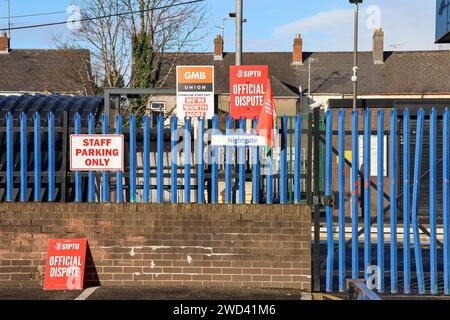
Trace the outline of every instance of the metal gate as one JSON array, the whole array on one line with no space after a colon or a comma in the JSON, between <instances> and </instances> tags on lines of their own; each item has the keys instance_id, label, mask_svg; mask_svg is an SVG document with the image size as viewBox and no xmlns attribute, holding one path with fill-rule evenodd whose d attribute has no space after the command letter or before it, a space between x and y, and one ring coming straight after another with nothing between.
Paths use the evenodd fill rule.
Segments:
<instances>
[{"instance_id":1,"label":"metal gate","mask_svg":"<svg viewBox=\"0 0 450 320\"><path fill-rule=\"evenodd\" d=\"M354 111L342 109L326 111L326 129L314 131L314 146L318 141L325 146L325 193L323 197L318 187L319 177L314 177L313 207L314 211L314 287L315 291L341 292L346 289L346 281L350 279L364 279L380 293L429 294L450 294L450 262L449 211L449 144L448 111L425 110L369 109ZM318 111L314 111L315 124L319 116ZM320 152L318 147L314 147L315 156ZM316 166L320 158L314 157Z\"/></svg>"}]
</instances>

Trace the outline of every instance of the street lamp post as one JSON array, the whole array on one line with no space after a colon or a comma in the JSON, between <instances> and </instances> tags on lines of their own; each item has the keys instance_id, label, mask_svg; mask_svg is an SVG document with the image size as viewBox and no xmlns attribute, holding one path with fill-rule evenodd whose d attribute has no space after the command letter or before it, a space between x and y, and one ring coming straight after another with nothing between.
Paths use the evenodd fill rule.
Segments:
<instances>
[{"instance_id":1,"label":"street lamp post","mask_svg":"<svg viewBox=\"0 0 450 320\"><path fill-rule=\"evenodd\" d=\"M229 17L231 18L235 18L236 20L236 50L235 65L239 67L242 63L243 40L243 23L247 22L247 19L243 19L243 0L236 0L236 12L230 13L229 12Z\"/></svg>"},{"instance_id":2,"label":"street lamp post","mask_svg":"<svg viewBox=\"0 0 450 320\"><path fill-rule=\"evenodd\" d=\"M242 41L243 31L243 0L236 0L236 65L239 66L242 64L242 53L243 39Z\"/></svg>"},{"instance_id":3,"label":"street lamp post","mask_svg":"<svg viewBox=\"0 0 450 320\"><path fill-rule=\"evenodd\" d=\"M359 8L359 4L363 2L363 0L349 0L350 3L355 4L354 21L354 61L352 81L353 83L353 109L355 112L357 108L358 80L358 28Z\"/></svg>"}]
</instances>

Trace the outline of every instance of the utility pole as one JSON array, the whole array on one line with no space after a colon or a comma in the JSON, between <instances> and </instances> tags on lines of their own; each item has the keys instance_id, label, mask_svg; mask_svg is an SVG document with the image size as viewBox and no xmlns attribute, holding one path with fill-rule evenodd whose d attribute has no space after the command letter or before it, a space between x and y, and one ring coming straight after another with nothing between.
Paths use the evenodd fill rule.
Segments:
<instances>
[{"instance_id":1,"label":"utility pole","mask_svg":"<svg viewBox=\"0 0 450 320\"><path fill-rule=\"evenodd\" d=\"M243 0L236 0L236 58L235 65L238 66L242 65L242 61L243 33Z\"/></svg>"},{"instance_id":2,"label":"utility pole","mask_svg":"<svg viewBox=\"0 0 450 320\"><path fill-rule=\"evenodd\" d=\"M11 0L8 0L8 38L12 39L11 38Z\"/></svg>"},{"instance_id":3,"label":"utility pole","mask_svg":"<svg viewBox=\"0 0 450 320\"><path fill-rule=\"evenodd\" d=\"M363 2L363 0L349 0L349 2L355 4L354 19L354 63L352 80L353 84L353 111L356 111L357 107L358 83L357 84L358 78L358 38L359 8L359 4Z\"/></svg>"}]
</instances>

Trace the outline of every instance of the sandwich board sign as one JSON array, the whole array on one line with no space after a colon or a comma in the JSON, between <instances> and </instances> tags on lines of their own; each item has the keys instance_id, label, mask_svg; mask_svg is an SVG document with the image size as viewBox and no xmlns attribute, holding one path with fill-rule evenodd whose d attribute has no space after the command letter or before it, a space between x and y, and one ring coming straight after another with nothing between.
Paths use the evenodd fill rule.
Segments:
<instances>
[{"instance_id":1,"label":"sandwich board sign","mask_svg":"<svg viewBox=\"0 0 450 320\"><path fill-rule=\"evenodd\" d=\"M49 238L44 282L44 290L82 290L83 286L87 243L87 239L50 239Z\"/></svg>"},{"instance_id":2,"label":"sandwich board sign","mask_svg":"<svg viewBox=\"0 0 450 320\"><path fill-rule=\"evenodd\" d=\"M212 119L214 115L214 66L177 66L176 78L177 88L177 114L178 118L183 119L186 117Z\"/></svg>"},{"instance_id":3,"label":"sandwich board sign","mask_svg":"<svg viewBox=\"0 0 450 320\"><path fill-rule=\"evenodd\" d=\"M74 134L70 136L70 171L124 171L124 136L119 134L115 135L108 135L104 134L92 135Z\"/></svg>"},{"instance_id":4,"label":"sandwich board sign","mask_svg":"<svg viewBox=\"0 0 450 320\"><path fill-rule=\"evenodd\" d=\"M260 111L262 107L269 74L268 66L230 66L230 113L233 119L245 118L250 119L259 117Z\"/></svg>"}]
</instances>

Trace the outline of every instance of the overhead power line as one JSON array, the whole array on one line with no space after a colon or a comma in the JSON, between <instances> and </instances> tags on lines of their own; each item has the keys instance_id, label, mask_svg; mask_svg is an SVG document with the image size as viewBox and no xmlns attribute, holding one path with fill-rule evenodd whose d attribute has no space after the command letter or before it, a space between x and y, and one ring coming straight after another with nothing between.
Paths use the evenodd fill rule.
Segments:
<instances>
[{"instance_id":1,"label":"overhead power line","mask_svg":"<svg viewBox=\"0 0 450 320\"><path fill-rule=\"evenodd\" d=\"M54 12L47 12L31 14L22 15L12 16L10 17L6 16L0 17L0 20L3 20L11 18L11 19L28 17L32 17L49 15L64 14L68 13L66 12L68 11L56 11Z\"/></svg>"},{"instance_id":2,"label":"overhead power line","mask_svg":"<svg viewBox=\"0 0 450 320\"><path fill-rule=\"evenodd\" d=\"M157 10L166 9L174 7L202 2L206 0L193 0L191 1L183 2L170 5L151 8L143 10L130 11L126 12L106 15L88 18L76 19L72 20L55 22L39 24L30 25L17 27L5 28L1 28L0 31L17 30L36 28L54 26L59 25L63 25L68 23L72 23L90 21L98 20L117 16L124 16L132 14L139 13L147 12Z\"/></svg>"},{"instance_id":3,"label":"overhead power line","mask_svg":"<svg viewBox=\"0 0 450 320\"><path fill-rule=\"evenodd\" d=\"M33 13L21 15L11 16L4 16L0 17L0 20L12 19L19 18L31 17L42 16L51 15L64 14L68 14L71 12L65 11L59 11L47 12ZM137 3L132 3L132 5L135 5L139 3Z\"/></svg>"}]
</instances>

